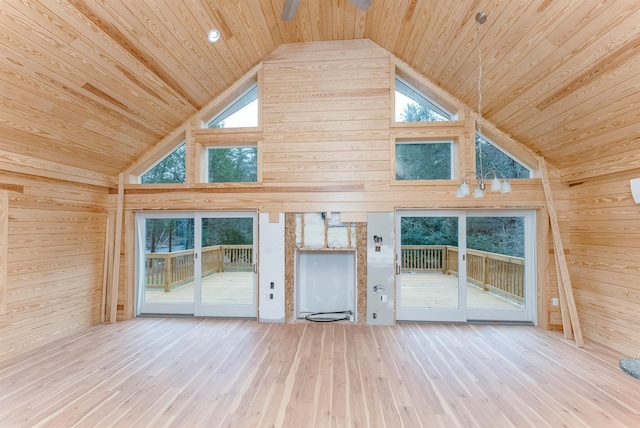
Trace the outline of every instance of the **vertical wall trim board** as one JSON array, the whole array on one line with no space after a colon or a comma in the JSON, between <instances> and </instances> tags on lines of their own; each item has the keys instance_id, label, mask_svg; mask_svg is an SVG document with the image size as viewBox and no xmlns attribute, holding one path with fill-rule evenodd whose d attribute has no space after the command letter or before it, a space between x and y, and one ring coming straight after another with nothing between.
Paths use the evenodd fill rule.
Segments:
<instances>
[{"instance_id":1,"label":"vertical wall trim board","mask_svg":"<svg viewBox=\"0 0 640 428\"><path fill-rule=\"evenodd\" d=\"M115 239L114 239L112 263L111 288L110 312L109 321L111 323L115 323L117 315L117 306L118 288L120 264L120 256L122 235L123 223L124 187L124 173L119 173L118 194L116 210Z\"/></svg>"},{"instance_id":2,"label":"vertical wall trim board","mask_svg":"<svg viewBox=\"0 0 640 428\"><path fill-rule=\"evenodd\" d=\"M548 210L554 247L555 258L556 260L558 273L558 282L561 306L563 313L563 324L566 324L564 320L565 316L564 314L568 311L576 346L583 347L583 339L572 287L559 227L557 215L549 181L548 173L545 160L541 157L538 159L540 172L542 177L542 182ZM565 328L565 337L567 337L567 332Z\"/></svg>"}]
</instances>

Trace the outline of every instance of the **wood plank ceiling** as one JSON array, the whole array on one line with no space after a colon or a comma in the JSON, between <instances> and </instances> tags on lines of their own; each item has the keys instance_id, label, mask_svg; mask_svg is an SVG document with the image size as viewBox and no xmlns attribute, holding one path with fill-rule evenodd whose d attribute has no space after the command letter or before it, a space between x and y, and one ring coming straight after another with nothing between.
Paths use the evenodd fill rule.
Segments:
<instances>
[{"instance_id":1,"label":"wood plank ceiling","mask_svg":"<svg viewBox=\"0 0 640 428\"><path fill-rule=\"evenodd\" d=\"M4 0L0 13L0 150L37 157L114 176L283 43L370 38L474 109L477 105L478 45L483 55L483 116L561 169L569 182L612 171L640 167L640 2L629 0L481 0L452 2L448 0L376 0L365 13L346 0L303 0L293 21L285 23L279 17L285 0L134 0ZM219 28L223 40L210 45L205 38L210 28ZM473 19L478 10L486 12L489 18L481 28Z\"/></svg>"}]
</instances>

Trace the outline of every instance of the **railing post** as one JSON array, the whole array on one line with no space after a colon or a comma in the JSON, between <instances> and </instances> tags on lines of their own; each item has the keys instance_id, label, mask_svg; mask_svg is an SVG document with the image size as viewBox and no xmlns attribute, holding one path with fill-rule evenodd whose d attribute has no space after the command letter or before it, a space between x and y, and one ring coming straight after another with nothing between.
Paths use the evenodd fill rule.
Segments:
<instances>
[{"instance_id":1,"label":"railing post","mask_svg":"<svg viewBox=\"0 0 640 428\"><path fill-rule=\"evenodd\" d=\"M448 246L444 246L441 250L442 270L442 274L447 276L448 272Z\"/></svg>"},{"instance_id":2,"label":"railing post","mask_svg":"<svg viewBox=\"0 0 640 428\"><path fill-rule=\"evenodd\" d=\"M168 253L164 255L164 290L165 292L169 292L171 287L170 288L171 280L171 255L172 254Z\"/></svg>"},{"instance_id":3,"label":"railing post","mask_svg":"<svg viewBox=\"0 0 640 428\"><path fill-rule=\"evenodd\" d=\"M483 291L488 291L488 287L487 285L489 281L488 257L486 255L481 259L483 259L482 272L482 281Z\"/></svg>"}]
</instances>

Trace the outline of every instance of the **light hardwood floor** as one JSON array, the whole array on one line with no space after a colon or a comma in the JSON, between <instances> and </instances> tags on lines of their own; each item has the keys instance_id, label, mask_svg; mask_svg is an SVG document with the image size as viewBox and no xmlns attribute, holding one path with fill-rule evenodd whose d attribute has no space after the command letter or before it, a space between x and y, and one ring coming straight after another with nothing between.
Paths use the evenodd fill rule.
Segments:
<instances>
[{"instance_id":1,"label":"light hardwood floor","mask_svg":"<svg viewBox=\"0 0 640 428\"><path fill-rule=\"evenodd\" d=\"M585 349L578 349L555 333L524 326L478 325L399 324L392 327L366 326L338 323L259 324L253 321L181 318L140 318L125 322L99 326L17 358L0 363L0 427L167 427L456 427L640 427L640 382L617 368L619 354L587 342Z\"/></svg>"}]
</instances>

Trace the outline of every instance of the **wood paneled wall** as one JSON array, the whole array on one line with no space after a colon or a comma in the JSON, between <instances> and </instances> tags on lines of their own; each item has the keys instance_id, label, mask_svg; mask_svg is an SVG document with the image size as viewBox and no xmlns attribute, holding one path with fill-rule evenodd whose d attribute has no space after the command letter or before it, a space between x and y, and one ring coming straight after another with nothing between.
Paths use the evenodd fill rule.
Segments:
<instances>
[{"instance_id":1,"label":"wood paneled wall","mask_svg":"<svg viewBox=\"0 0 640 428\"><path fill-rule=\"evenodd\" d=\"M467 171L475 169L474 116L472 111L369 39L282 45L235 85L240 90L246 81L257 76L260 86L261 121L257 129L201 129L200 125L233 98L233 88L221 95L159 144L154 156L148 155L133 164L128 173L135 175L143 171L185 136L187 143L187 182L183 185L159 186L126 184L125 210L129 213L139 210L255 210L263 212L320 212L363 213L407 208L426 209L501 209L537 209L540 215L539 225L546 231L545 203L541 179L512 180L513 194L489 194L483 199L456 199L457 180L440 180L424 183L399 183L393 181L392 148L396 138L454 139L458 146L458 170ZM262 182L257 184L220 186L198 182L199 172L192 170L202 163L195 157L208 145L259 140L262 159ZM419 123L397 124L392 121L394 76L398 66L408 78L420 79L421 86L430 89L439 99L459 108L458 120L446 123ZM547 295L557 296L557 285L548 281L556 272L546 272L547 266L544 262L539 269L540 282L539 321L545 327L561 324L560 318L548 312ZM521 160L537 166L536 156L491 125L485 122L493 138ZM119 294L119 318L127 318L132 312L133 278L131 261L122 276L128 281ZM546 234L538 237L539 259L548 258ZM125 246L124 260L132 261L133 243L131 239Z\"/></svg>"},{"instance_id":2,"label":"wood paneled wall","mask_svg":"<svg viewBox=\"0 0 640 428\"><path fill-rule=\"evenodd\" d=\"M8 252L6 260L7 280L5 284L6 300L6 312L0 315L0 360L4 359L75 332L99 322L103 273L107 196L107 189L92 186L0 171L0 182L22 186L22 192L8 191L8 234L6 241Z\"/></svg>"},{"instance_id":3,"label":"wood paneled wall","mask_svg":"<svg viewBox=\"0 0 640 428\"><path fill-rule=\"evenodd\" d=\"M640 177L640 169L630 172L597 178L572 186L570 190L572 258L570 265L576 299L585 338L595 340L634 357L640 356L640 326L638 315L640 311L640 204L635 204L631 195L629 179Z\"/></svg>"}]
</instances>

